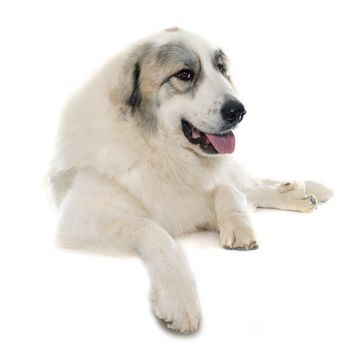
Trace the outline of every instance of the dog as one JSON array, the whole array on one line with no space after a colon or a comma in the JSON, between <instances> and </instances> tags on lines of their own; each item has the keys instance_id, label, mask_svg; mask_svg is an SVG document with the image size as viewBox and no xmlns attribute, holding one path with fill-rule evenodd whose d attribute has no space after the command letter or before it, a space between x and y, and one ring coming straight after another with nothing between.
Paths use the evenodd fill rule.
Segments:
<instances>
[{"instance_id":1,"label":"dog","mask_svg":"<svg viewBox=\"0 0 350 350\"><path fill-rule=\"evenodd\" d=\"M175 239L180 235L199 230L217 231L223 248L242 250L258 249L256 236L250 220L249 206L308 212L314 211L318 202L327 201L333 193L329 188L316 182L277 181L256 178L247 173L234 158L235 138L233 131L245 116L246 110L229 75L229 61L223 50L194 34L178 28L170 28L140 41L106 63L70 100L63 113L58 133L56 151L51 164L49 175L55 201L59 210L57 236L62 245L78 248L96 246L112 249L123 249L136 253L142 260L149 274L151 283L150 297L153 311L158 318L165 321L168 327L181 333L194 332L198 328L201 311L195 281L184 255Z\"/></svg>"}]
</instances>

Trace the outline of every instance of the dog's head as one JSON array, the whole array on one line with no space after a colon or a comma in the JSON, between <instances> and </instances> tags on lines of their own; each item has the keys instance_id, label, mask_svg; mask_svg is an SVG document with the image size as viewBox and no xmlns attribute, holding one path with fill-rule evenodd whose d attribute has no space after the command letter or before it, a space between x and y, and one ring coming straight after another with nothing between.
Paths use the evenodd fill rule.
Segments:
<instances>
[{"instance_id":1,"label":"dog's head","mask_svg":"<svg viewBox=\"0 0 350 350\"><path fill-rule=\"evenodd\" d=\"M140 127L154 136L160 134L168 138L176 139L179 145L192 150L201 155L212 155L232 153L235 146L235 139L232 131L242 119L246 112L243 104L239 101L228 71L228 59L221 49L214 47L198 36L180 29L174 28L165 31L143 42L129 52L127 56L119 78L118 86L113 92L122 107L123 112L138 120Z\"/></svg>"}]
</instances>

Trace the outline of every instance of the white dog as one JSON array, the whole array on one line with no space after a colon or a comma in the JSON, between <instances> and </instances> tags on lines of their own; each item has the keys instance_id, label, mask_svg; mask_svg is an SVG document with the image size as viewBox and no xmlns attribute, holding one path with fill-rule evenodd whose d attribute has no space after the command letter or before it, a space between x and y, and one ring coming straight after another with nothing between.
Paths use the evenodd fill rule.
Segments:
<instances>
[{"instance_id":1,"label":"white dog","mask_svg":"<svg viewBox=\"0 0 350 350\"><path fill-rule=\"evenodd\" d=\"M132 250L140 256L147 268L151 281L151 302L155 314L171 328L181 332L191 332L197 329L200 317L200 309L195 282L186 260L174 239L178 235L197 230L217 230L223 248L244 250L256 249L258 245L249 217L248 204L260 207L310 212L316 207L317 201L326 201L331 195L331 190L315 182L298 183L256 179L245 173L232 157L235 146L233 130L245 115L244 105L239 101L228 71L228 59L221 49L211 45L196 35L177 28L171 28L138 43L110 61L72 98L63 115L59 132L57 150L50 172L51 183L60 214L58 229L60 241L67 245L79 247L94 245Z\"/></svg>"}]
</instances>

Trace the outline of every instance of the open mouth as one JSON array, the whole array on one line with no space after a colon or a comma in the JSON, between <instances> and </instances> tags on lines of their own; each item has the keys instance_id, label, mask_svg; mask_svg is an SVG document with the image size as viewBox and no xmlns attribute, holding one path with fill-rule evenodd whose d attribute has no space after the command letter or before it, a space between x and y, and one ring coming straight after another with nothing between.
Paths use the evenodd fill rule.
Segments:
<instances>
[{"instance_id":1,"label":"open mouth","mask_svg":"<svg viewBox=\"0 0 350 350\"><path fill-rule=\"evenodd\" d=\"M191 123L184 119L182 119L182 129L185 136L190 143L199 145L199 146L205 153L212 154L225 154L232 153L235 148L235 138L233 132L230 130L226 132L218 134L211 134L203 132L194 127Z\"/></svg>"}]
</instances>

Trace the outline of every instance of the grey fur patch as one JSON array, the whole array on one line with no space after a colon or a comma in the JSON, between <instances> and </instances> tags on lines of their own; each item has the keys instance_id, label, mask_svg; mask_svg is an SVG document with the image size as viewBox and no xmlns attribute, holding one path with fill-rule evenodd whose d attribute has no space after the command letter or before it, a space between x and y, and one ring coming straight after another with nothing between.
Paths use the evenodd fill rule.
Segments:
<instances>
[{"instance_id":1,"label":"grey fur patch","mask_svg":"<svg viewBox=\"0 0 350 350\"><path fill-rule=\"evenodd\" d=\"M219 67L221 64L224 68L224 72L221 72L223 75L228 81L233 88L235 88L230 76L228 72L229 68L229 61L227 57L224 52L220 49L217 49L214 53L213 59L212 62L213 65L216 70L220 71Z\"/></svg>"},{"instance_id":2,"label":"grey fur patch","mask_svg":"<svg viewBox=\"0 0 350 350\"><path fill-rule=\"evenodd\" d=\"M217 70L218 68L218 66L221 65L227 70L228 63L227 61L227 57L221 49L217 49L214 53L213 61L213 65Z\"/></svg>"},{"instance_id":3,"label":"grey fur patch","mask_svg":"<svg viewBox=\"0 0 350 350\"><path fill-rule=\"evenodd\" d=\"M159 47L157 51L157 60L158 64L165 65L171 64L176 65L182 64L189 68L194 70L199 61L198 57L190 50L189 50L179 43L180 44L171 43L173 44L165 44Z\"/></svg>"}]
</instances>

